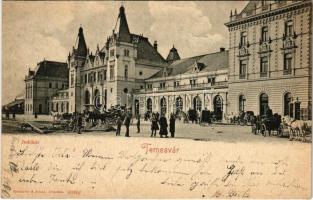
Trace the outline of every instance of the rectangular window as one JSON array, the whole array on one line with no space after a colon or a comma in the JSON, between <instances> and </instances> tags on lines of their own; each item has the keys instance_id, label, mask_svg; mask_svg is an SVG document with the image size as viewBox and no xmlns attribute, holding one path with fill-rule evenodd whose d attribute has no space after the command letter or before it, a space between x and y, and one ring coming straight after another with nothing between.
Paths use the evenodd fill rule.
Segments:
<instances>
[{"instance_id":1,"label":"rectangular window","mask_svg":"<svg viewBox=\"0 0 313 200\"><path fill-rule=\"evenodd\" d=\"M291 74L292 64L292 54L290 53L286 53L284 56L284 63L283 74Z\"/></svg>"},{"instance_id":2,"label":"rectangular window","mask_svg":"<svg viewBox=\"0 0 313 200\"><path fill-rule=\"evenodd\" d=\"M92 74L90 73L88 73L88 82L91 83L92 83Z\"/></svg>"},{"instance_id":3,"label":"rectangular window","mask_svg":"<svg viewBox=\"0 0 313 200\"><path fill-rule=\"evenodd\" d=\"M88 81L87 78L87 74L85 74L85 83L86 85Z\"/></svg>"},{"instance_id":4,"label":"rectangular window","mask_svg":"<svg viewBox=\"0 0 313 200\"><path fill-rule=\"evenodd\" d=\"M260 76L263 77L267 77L268 65L268 57L261 57L260 64Z\"/></svg>"},{"instance_id":5,"label":"rectangular window","mask_svg":"<svg viewBox=\"0 0 313 200\"><path fill-rule=\"evenodd\" d=\"M239 71L239 78L242 79L246 78L246 69L247 65L245 60L241 60L240 62Z\"/></svg>"},{"instance_id":6,"label":"rectangular window","mask_svg":"<svg viewBox=\"0 0 313 200\"><path fill-rule=\"evenodd\" d=\"M128 67L129 66L125 65L124 74L125 80L129 79L128 78Z\"/></svg>"},{"instance_id":7,"label":"rectangular window","mask_svg":"<svg viewBox=\"0 0 313 200\"><path fill-rule=\"evenodd\" d=\"M180 82L178 81L174 81L174 88L179 88L180 84Z\"/></svg>"},{"instance_id":8,"label":"rectangular window","mask_svg":"<svg viewBox=\"0 0 313 200\"><path fill-rule=\"evenodd\" d=\"M212 77L211 80L211 85L215 85L215 77Z\"/></svg>"},{"instance_id":9,"label":"rectangular window","mask_svg":"<svg viewBox=\"0 0 313 200\"><path fill-rule=\"evenodd\" d=\"M112 66L114 65L110 66L110 79L111 81L114 80L114 66Z\"/></svg>"},{"instance_id":10,"label":"rectangular window","mask_svg":"<svg viewBox=\"0 0 313 200\"><path fill-rule=\"evenodd\" d=\"M288 38L288 36L292 36L293 34L293 22L292 21L288 21L287 23L286 21L285 28L285 34Z\"/></svg>"},{"instance_id":11,"label":"rectangular window","mask_svg":"<svg viewBox=\"0 0 313 200\"><path fill-rule=\"evenodd\" d=\"M191 87L195 87L196 85L196 79L191 79L190 82Z\"/></svg>"},{"instance_id":12,"label":"rectangular window","mask_svg":"<svg viewBox=\"0 0 313 200\"><path fill-rule=\"evenodd\" d=\"M74 86L74 74L71 74L71 86ZM51 86L52 88L52 85Z\"/></svg>"},{"instance_id":13,"label":"rectangular window","mask_svg":"<svg viewBox=\"0 0 313 200\"><path fill-rule=\"evenodd\" d=\"M268 27L266 26L264 27L262 27L262 32L261 30L262 34L261 32L261 38L262 42L268 41L269 37L268 39Z\"/></svg>"},{"instance_id":14,"label":"rectangular window","mask_svg":"<svg viewBox=\"0 0 313 200\"><path fill-rule=\"evenodd\" d=\"M115 56L115 52L113 48L111 51L110 49L110 57L114 57Z\"/></svg>"},{"instance_id":15,"label":"rectangular window","mask_svg":"<svg viewBox=\"0 0 313 200\"><path fill-rule=\"evenodd\" d=\"M246 46L247 42L247 32L241 32L240 45L241 46Z\"/></svg>"},{"instance_id":16,"label":"rectangular window","mask_svg":"<svg viewBox=\"0 0 313 200\"><path fill-rule=\"evenodd\" d=\"M107 70L104 70L104 80L106 80L107 74Z\"/></svg>"},{"instance_id":17,"label":"rectangular window","mask_svg":"<svg viewBox=\"0 0 313 200\"><path fill-rule=\"evenodd\" d=\"M152 90L152 84L147 84L147 88L148 90Z\"/></svg>"},{"instance_id":18,"label":"rectangular window","mask_svg":"<svg viewBox=\"0 0 313 200\"><path fill-rule=\"evenodd\" d=\"M165 89L165 82L161 82L163 83L160 83L160 89Z\"/></svg>"},{"instance_id":19,"label":"rectangular window","mask_svg":"<svg viewBox=\"0 0 313 200\"><path fill-rule=\"evenodd\" d=\"M128 49L124 49L124 55L125 57L129 57L129 50Z\"/></svg>"},{"instance_id":20,"label":"rectangular window","mask_svg":"<svg viewBox=\"0 0 313 200\"><path fill-rule=\"evenodd\" d=\"M52 88L52 83L50 81L49 86L49 88ZM71 76L71 78L72 78L72 77ZM72 82L72 79L71 80ZM72 86L72 83L71 84Z\"/></svg>"}]
</instances>

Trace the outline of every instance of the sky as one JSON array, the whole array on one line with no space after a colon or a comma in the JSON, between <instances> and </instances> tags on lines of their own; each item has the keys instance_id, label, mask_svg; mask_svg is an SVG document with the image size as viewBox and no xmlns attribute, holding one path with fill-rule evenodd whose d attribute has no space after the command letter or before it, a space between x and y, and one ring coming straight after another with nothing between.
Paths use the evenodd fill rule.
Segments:
<instances>
[{"instance_id":1,"label":"sky","mask_svg":"<svg viewBox=\"0 0 313 200\"><path fill-rule=\"evenodd\" d=\"M2 8L2 63L2 105L12 101L18 95L23 94L25 86L24 79L29 69L34 69L38 63L44 59L65 62L69 52L75 44L79 26L83 27L87 45L91 52L95 52L97 45L103 48L107 37L111 35L117 18L121 1L87 2L61 1L57 2L45 1L18 1L4 1ZM228 31L224 23L229 22L230 10L236 8L239 13L247 3L246 1L185 1L181 2L149 1L132 2L123 2L129 27L131 33L142 34L149 38L150 43L158 41L158 50L165 59L170 49L174 44L182 58L218 51L220 47L228 47Z\"/></svg>"}]
</instances>

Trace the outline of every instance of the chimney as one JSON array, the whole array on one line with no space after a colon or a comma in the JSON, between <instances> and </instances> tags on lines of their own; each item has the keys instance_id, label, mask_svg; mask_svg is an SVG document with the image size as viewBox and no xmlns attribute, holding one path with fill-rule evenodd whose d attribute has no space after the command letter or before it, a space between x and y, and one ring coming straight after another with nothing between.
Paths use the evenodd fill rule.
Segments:
<instances>
[{"instance_id":1,"label":"chimney","mask_svg":"<svg viewBox=\"0 0 313 200\"><path fill-rule=\"evenodd\" d=\"M157 41L156 42L155 40L153 45L155 50L157 50L158 46Z\"/></svg>"},{"instance_id":2,"label":"chimney","mask_svg":"<svg viewBox=\"0 0 313 200\"><path fill-rule=\"evenodd\" d=\"M220 49L220 52L224 52L225 50L224 46L223 48L222 46Z\"/></svg>"}]
</instances>

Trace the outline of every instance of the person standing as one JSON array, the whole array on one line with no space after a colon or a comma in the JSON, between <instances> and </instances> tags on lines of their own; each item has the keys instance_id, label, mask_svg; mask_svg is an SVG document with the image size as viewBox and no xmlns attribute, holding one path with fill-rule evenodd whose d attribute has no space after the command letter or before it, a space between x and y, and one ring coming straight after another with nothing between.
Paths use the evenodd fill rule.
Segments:
<instances>
[{"instance_id":1,"label":"person standing","mask_svg":"<svg viewBox=\"0 0 313 200\"><path fill-rule=\"evenodd\" d=\"M151 123L151 132L152 130L151 135L151 137L156 137L156 133L158 129L159 130L158 122L155 114L152 114Z\"/></svg>"},{"instance_id":2,"label":"person standing","mask_svg":"<svg viewBox=\"0 0 313 200\"><path fill-rule=\"evenodd\" d=\"M174 115L175 114L171 114L170 121L170 129L171 137L174 138L175 136L175 123L176 119Z\"/></svg>"},{"instance_id":3,"label":"person standing","mask_svg":"<svg viewBox=\"0 0 313 200\"><path fill-rule=\"evenodd\" d=\"M14 110L12 116L13 120L15 120L15 112Z\"/></svg>"},{"instance_id":4,"label":"person standing","mask_svg":"<svg viewBox=\"0 0 313 200\"><path fill-rule=\"evenodd\" d=\"M120 136L121 129L122 123L121 117L119 115L116 122L117 126L116 133L116 136Z\"/></svg>"},{"instance_id":5,"label":"person standing","mask_svg":"<svg viewBox=\"0 0 313 200\"><path fill-rule=\"evenodd\" d=\"M78 114L77 119L77 128L78 134L81 134L82 122L83 124L82 120L83 121L81 114Z\"/></svg>"},{"instance_id":6,"label":"person standing","mask_svg":"<svg viewBox=\"0 0 313 200\"><path fill-rule=\"evenodd\" d=\"M125 137L129 137L129 129L130 123L131 121L129 113L128 115L127 113L124 121L124 124L126 128L126 130Z\"/></svg>"},{"instance_id":7,"label":"person standing","mask_svg":"<svg viewBox=\"0 0 313 200\"><path fill-rule=\"evenodd\" d=\"M138 115L137 118L137 133L140 133L140 115Z\"/></svg>"},{"instance_id":8,"label":"person standing","mask_svg":"<svg viewBox=\"0 0 313 200\"><path fill-rule=\"evenodd\" d=\"M167 134L168 134L167 127L168 127L167 120L164 114L162 114L159 120L160 130L160 132L159 132L161 139L163 136L168 137Z\"/></svg>"}]
</instances>

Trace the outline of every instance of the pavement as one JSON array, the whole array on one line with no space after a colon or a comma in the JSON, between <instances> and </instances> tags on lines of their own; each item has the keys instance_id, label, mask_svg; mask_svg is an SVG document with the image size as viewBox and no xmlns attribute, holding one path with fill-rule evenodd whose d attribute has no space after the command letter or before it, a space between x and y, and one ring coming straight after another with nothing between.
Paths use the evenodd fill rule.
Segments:
<instances>
[{"instance_id":1,"label":"pavement","mask_svg":"<svg viewBox=\"0 0 313 200\"><path fill-rule=\"evenodd\" d=\"M209 125L203 125L188 123L183 123L177 120L176 125L175 139L189 139L197 141L215 141L236 143L237 142L257 142L280 143L287 143L300 142L298 141L289 141L287 137L267 136L265 137L260 134L255 135L251 133L251 126L227 125L221 123ZM46 116L41 115L36 118L32 115L17 115L15 120L6 120L2 119L2 133L13 133L17 134L21 133L20 128L20 122L29 121L45 122L54 120L52 116ZM151 122L147 121L141 120L140 133L137 133L136 120L134 120L130 128L130 137L143 137L150 138L151 132ZM86 136L90 135L94 136L111 137L115 137L115 132L91 131L93 132L83 132L80 136ZM48 135L58 135L62 134L71 135L79 135L72 132L53 132ZM118 137L123 137L125 133L126 129L123 124L121 131L121 136ZM29 131L25 131L22 133L39 134ZM307 139L311 142L311 136ZM160 138L163 139L173 139L171 138ZM159 137L158 133L157 135L158 139Z\"/></svg>"}]
</instances>

